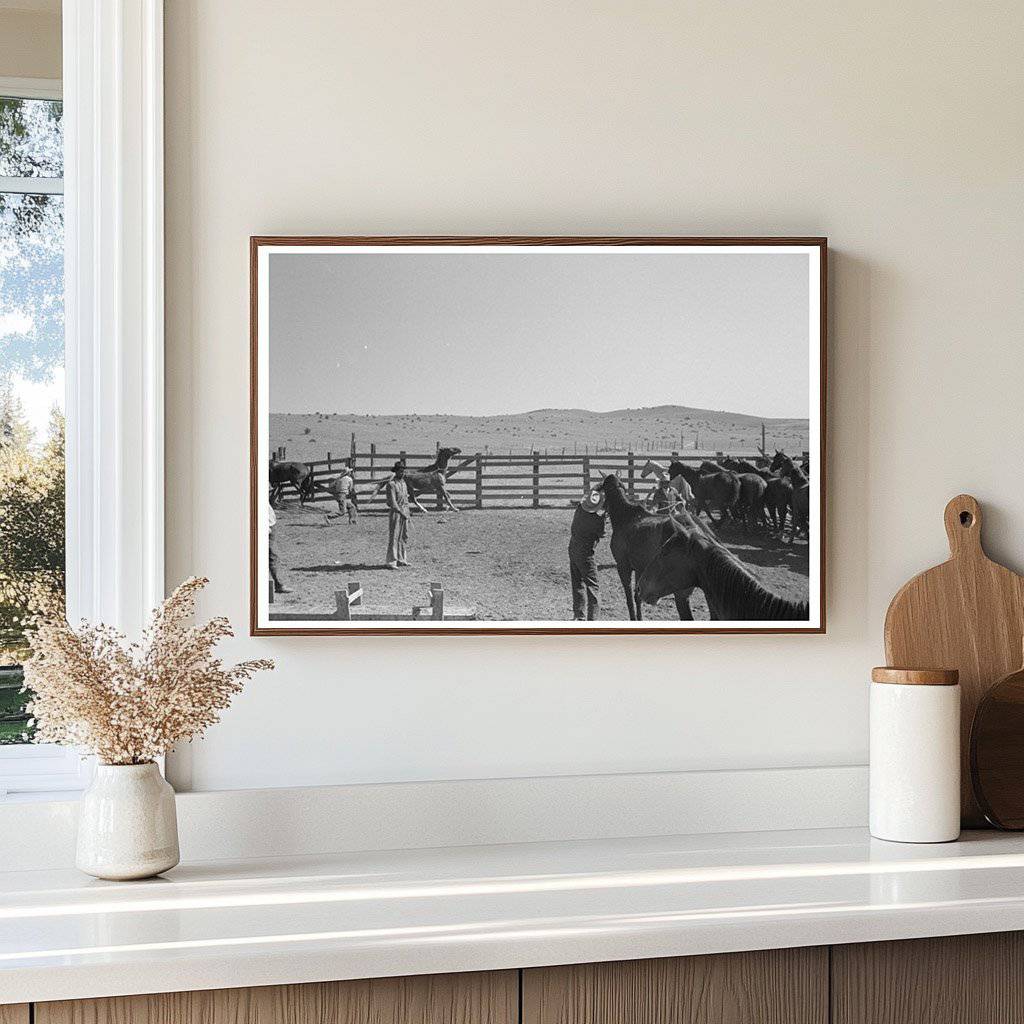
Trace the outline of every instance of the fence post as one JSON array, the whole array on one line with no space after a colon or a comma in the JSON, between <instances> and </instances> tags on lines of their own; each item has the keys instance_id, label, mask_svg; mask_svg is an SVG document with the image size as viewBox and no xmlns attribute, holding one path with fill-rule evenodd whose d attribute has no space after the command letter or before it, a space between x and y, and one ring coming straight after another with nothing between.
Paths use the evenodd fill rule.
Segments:
<instances>
[{"instance_id":1,"label":"fence post","mask_svg":"<svg viewBox=\"0 0 1024 1024\"><path fill-rule=\"evenodd\" d=\"M327 464L328 472L332 472L332 458L331 453L329 450L327 453Z\"/></svg>"},{"instance_id":2,"label":"fence post","mask_svg":"<svg viewBox=\"0 0 1024 1024\"><path fill-rule=\"evenodd\" d=\"M532 504L534 508L540 508L540 460L538 451L534 450L532 454L533 458L532 467L533 467L532 482Z\"/></svg>"},{"instance_id":3,"label":"fence post","mask_svg":"<svg viewBox=\"0 0 1024 1024\"><path fill-rule=\"evenodd\" d=\"M475 489L475 505L477 509L483 509L483 458L482 454L478 452L476 456Z\"/></svg>"},{"instance_id":4,"label":"fence post","mask_svg":"<svg viewBox=\"0 0 1024 1024\"><path fill-rule=\"evenodd\" d=\"M590 488L590 460L588 455L583 456L582 468L584 487L584 492L589 492Z\"/></svg>"},{"instance_id":5,"label":"fence post","mask_svg":"<svg viewBox=\"0 0 1024 1024\"><path fill-rule=\"evenodd\" d=\"M354 458L356 454L356 436L355 432L351 432L351 438L350 455Z\"/></svg>"},{"instance_id":6,"label":"fence post","mask_svg":"<svg viewBox=\"0 0 1024 1024\"><path fill-rule=\"evenodd\" d=\"M350 621L351 617L349 599L347 590L339 590L335 592L336 602L336 613L335 618L342 621Z\"/></svg>"},{"instance_id":7,"label":"fence post","mask_svg":"<svg viewBox=\"0 0 1024 1024\"><path fill-rule=\"evenodd\" d=\"M374 479L375 475L376 443L371 443L370 447L369 466L369 473L371 482Z\"/></svg>"},{"instance_id":8,"label":"fence post","mask_svg":"<svg viewBox=\"0 0 1024 1024\"><path fill-rule=\"evenodd\" d=\"M274 585L273 580L271 578L268 582L268 603L273 605L275 596Z\"/></svg>"},{"instance_id":9,"label":"fence post","mask_svg":"<svg viewBox=\"0 0 1024 1024\"><path fill-rule=\"evenodd\" d=\"M631 450L628 454L627 470L628 486L628 495L631 500L635 495L635 471L634 454Z\"/></svg>"},{"instance_id":10,"label":"fence post","mask_svg":"<svg viewBox=\"0 0 1024 1024\"><path fill-rule=\"evenodd\" d=\"M444 591L439 583L430 583L431 597L431 618L434 620L443 620L444 616Z\"/></svg>"}]
</instances>

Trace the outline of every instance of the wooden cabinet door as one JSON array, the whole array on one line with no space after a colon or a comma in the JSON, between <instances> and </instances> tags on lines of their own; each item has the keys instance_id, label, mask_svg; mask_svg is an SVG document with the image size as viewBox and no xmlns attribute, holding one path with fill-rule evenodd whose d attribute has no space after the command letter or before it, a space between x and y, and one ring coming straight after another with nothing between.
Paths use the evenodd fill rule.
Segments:
<instances>
[{"instance_id":1,"label":"wooden cabinet door","mask_svg":"<svg viewBox=\"0 0 1024 1024\"><path fill-rule=\"evenodd\" d=\"M163 994L35 1004L35 1024L516 1024L518 1013L518 972L505 971L356 981Z\"/></svg>"},{"instance_id":2,"label":"wooden cabinet door","mask_svg":"<svg viewBox=\"0 0 1024 1024\"><path fill-rule=\"evenodd\" d=\"M832 962L833 1024L1024 1024L1024 933L996 933L990 934L833 946Z\"/></svg>"},{"instance_id":3,"label":"wooden cabinet door","mask_svg":"<svg viewBox=\"0 0 1024 1024\"><path fill-rule=\"evenodd\" d=\"M6 1005L0 1005L0 1024L29 1024L30 1018L28 1004L8 1004Z\"/></svg>"},{"instance_id":4,"label":"wooden cabinet door","mask_svg":"<svg viewBox=\"0 0 1024 1024\"><path fill-rule=\"evenodd\" d=\"M523 973L523 1024L826 1024L828 1017L828 951L825 947L763 951L532 969Z\"/></svg>"}]
</instances>

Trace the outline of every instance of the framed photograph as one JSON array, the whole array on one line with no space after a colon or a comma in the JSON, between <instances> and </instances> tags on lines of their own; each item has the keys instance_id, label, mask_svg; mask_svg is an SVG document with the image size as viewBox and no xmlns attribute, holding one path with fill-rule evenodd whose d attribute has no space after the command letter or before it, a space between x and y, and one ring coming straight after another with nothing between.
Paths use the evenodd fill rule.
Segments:
<instances>
[{"instance_id":1,"label":"framed photograph","mask_svg":"<svg viewBox=\"0 0 1024 1024\"><path fill-rule=\"evenodd\" d=\"M820 238L521 237L252 237L251 244L251 628L253 635L825 632L826 239Z\"/></svg>"}]
</instances>

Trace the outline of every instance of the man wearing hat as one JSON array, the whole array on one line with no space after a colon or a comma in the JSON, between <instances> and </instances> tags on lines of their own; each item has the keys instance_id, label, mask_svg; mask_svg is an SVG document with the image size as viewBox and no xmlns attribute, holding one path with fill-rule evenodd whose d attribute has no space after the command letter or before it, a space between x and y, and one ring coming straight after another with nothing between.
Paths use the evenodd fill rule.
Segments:
<instances>
[{"instance_id":1,"label":"man wearing hat","mask_svg":"<svg viewBox=\"0 0 1024 1024\"><path fill-rule=\"evenodd\" d=\"M568 550L573 604L573 617L575 621L594 620L598 618L599 602L599 586L595 553L598 542L604 535L606 523L603 492L593 488L581 500L574 513Z\"/></svg>"},{"instance_id":2,"label":"man wearing hat","mask_svg":"<svg viewBox=\"0 0 1024 1024\"><path fill-rule=\"evenodd\" d=\"M338 517L347 516L348 523L352 524L358 511L357 498L355 490L353 473L350 460L347 460L340 476L336 477L327 485L327 489L335 498L338 504Z\"/></svg>"},{"instance_id":3,"label":"man wearing hat","mask_svg":"<svg viewBox=\"0 0 1024 1024\"><path fill-rule=\"evenodd\" d=\"M386 500L389 511L389 535L386 565L390 569L395 569L400 566L408 566L407 552L408 527L411 514L408 486L405 480L405 464L399 460L393 467L393 476L387 483Z\"/></svg>"}]
</instances>

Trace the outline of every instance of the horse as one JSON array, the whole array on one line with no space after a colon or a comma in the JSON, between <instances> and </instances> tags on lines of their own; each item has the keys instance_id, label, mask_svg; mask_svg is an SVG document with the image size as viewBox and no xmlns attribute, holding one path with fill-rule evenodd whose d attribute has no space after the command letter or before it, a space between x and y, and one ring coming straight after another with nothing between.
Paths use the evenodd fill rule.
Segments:
<instances>
[{"instance_id":1,"label":"horse","mask_svg":"<svg viewBox=\"0 0 1024 1024\"><path fill-rule=\"evenodd\" d=\"M740 497L736 507L742 514L748 527L752 529L758 526L764 527L766 524L764 499L767 488L767 482L760 474L752 473L739 473L738 477L740 481Z\"/></svg>"},{"instance_id":2,"label":"horse","mask_svg":"<svg viewBox=\"0 0 1024 1024\"><path fill-rule=\"evenodd\" d=\"M718 509L720 524L739 501L741 485L738 475L708 462L700 464L711 468L705 472L686 465L678 460L670 462L669 474L672 478L680 474L691 487L694 495L694 514L699 515L702 511L706 511L709 519L713 520L712 511Z\"/></svg>"},{"instance_id":3,"label":"horse","mask_svg":"<svg viewBox=\"0 0 1024 1024\"><path fill-rule=\"evenodd\" d=\"M778 517L778 487L772 487L772 482L779 480L769 470L758 467L745 460L725 456L720 463L721 468L734 472L740 477L741 484L740 505L745 512L749 527L757 525L771 528L774 518L777 525Z\"/></svg>"},{"instance_id":4,"label":"horse","mask_svg":"<svg viewBox=\"0 0 1024 1024\"><path fill-rule=\"evenodd\" d=\"M793 542L798 531L809 536L809 482L804 470L782 451L777 449L770 468L789 481L793 490L790 501L791 521L790 544Z\"/></svg>"},{"instance_id":5,"label":"horse","mask_svg":"<svg viewBox=\"0 0 1024 1024\"><path fill-rule=\"evenodd\" d=\"M767 482L774 476L770 471L762 467L758 467L746 460L730 457L726 457L721 460L719 464L721 468L740 474L751 474L758 475Z\"/></svg>"},{"instance_id":6,"label":"horse","mask_svg":"<svg viewBox=\"0 0 1024 1024\"><path fill-rule=\"evenodd\" d=\"M776 594L761 584L735 556L705 531L689 528L673 522L671 535L640 575L637 585L637 596L642 603L654 604L668 594L690 593L694 588L702 589L708 605L710 619L718 621L767 621L774 620L803 621L809 618L809 603L793 601Z\"/></svg>"},{"instance_id":7,"label":"horse","mask_svg":"<svg viewBox=\"0 0 1024 1024\"><path fill-rule=\"evenodd\" d=\"M298 493L300 504L312 498L316 486L314 480L312 468L308 464L297 462L278 462L271 459L269 467L269 480L271 485L270 498L271 505L276 503L282 495L285 484L291 484Z\"/></svg>"},{"instance_id":8,"label":"horse","mask_svg":"<svg viewBox=\"0 0 1024 1024\"><path fill-rule=\"evenodd\" d=\"M418 500L419 495L430 492L434 493L441 502L442 507L454 512L461 511L453 502L446 486L448 464L452 457L462 453L459 447L440 447L435 460L426 467L411 469L407 468L404 476L411 502L423 513L428 511ZM377 495L384 489L391 478L387 477L380 482L372 493Z\"/></svg>"},{"instance_id":9,"label":"horse","mask_svg":"<svg viewBox=\"0 0 1024 1024\"><path fill-rule=\"evenodd\" d=\"M786 477L772 476L766 483L764 503L770 528L780 531L784 530L793 495L793 483Z\"/></svg>"},{"instance_id":10,"label":"horse","mask_svg":"<svg viewBox=\"0 0 1024 1024\"><path fill-rule=\"evenodd\" d=\"M612 526L611 549L624 591L630 620L642 620L642 610L636 598L633 586L634 574L637 578L646 566L657 554L672 532L672 516L654 514L627 498L624 487L618 477L612 474L604 478L600 488L605 493L607 514ZM681 590L675 594L676 607L680 620L693 620L688 591ZM689 525L695 522L686 511L679 513Z\"/></svg>"},{"instance_id":11,"label":"horse","mask_svg":"<svg viewBox=\"0 0 1024 1024\"><path fill-rule=\"evenodd\" d=\"M688 482L680 474L670 478L668 470L663 464L649 459L641 470L641 477L646 478L653 473L657 478L658 482L650 492L643 503L648 510L669 511L681 502L688 508L692 506L693 493Z\"/></svg>"}]
</instances>

